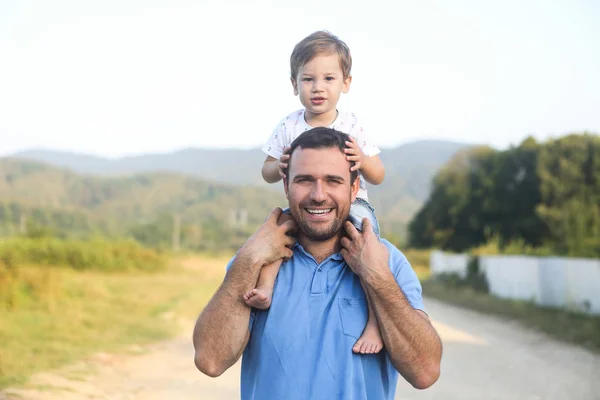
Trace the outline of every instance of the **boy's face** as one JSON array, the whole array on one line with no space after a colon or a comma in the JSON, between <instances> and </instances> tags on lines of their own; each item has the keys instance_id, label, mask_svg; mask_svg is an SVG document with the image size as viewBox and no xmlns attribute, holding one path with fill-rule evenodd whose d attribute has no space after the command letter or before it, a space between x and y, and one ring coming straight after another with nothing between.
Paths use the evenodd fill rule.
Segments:
<instances>
[{"instance_id":1,"label":"boy's face","mask_svg":"<svg viewBox=\"0 0 600 400\"><path fill-rule=\"evenodd\" d=\"M306 109L309 117L321 116L326 117L332 116L332 121L335 117L337 104L341 93L347 93L351 82L351 76L344 79L339 57L336 53L329 55L318 55L303 66L298 71L298 77L292 79L292 84L294 88L294 94L299 96L301 102Z\"/></svg>"}]
</instances>

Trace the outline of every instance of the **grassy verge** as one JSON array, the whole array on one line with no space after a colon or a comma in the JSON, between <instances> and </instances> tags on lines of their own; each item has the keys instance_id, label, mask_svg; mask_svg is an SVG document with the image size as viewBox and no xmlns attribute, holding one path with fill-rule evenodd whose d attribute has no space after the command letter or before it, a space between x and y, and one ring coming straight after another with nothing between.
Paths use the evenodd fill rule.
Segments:
<instances>
[{"instance_id":1,"label":"grassy verge","mask_svg":"<svg viewBox=\"0 0 600 400\"><path fill-rule=\"evenodd\" d=\"M179 260L167 269L155 273L141 272L104 273L97 271L75 271L70 269L41 266L20 267L20 278L34 282L43 281L32 293L21 293L16 307L0 310L0 387L23 384L32 373L59 367L99 351L126 351L132 344L141 345L169 337L181 331L180 318L190 319L197 315L223 278L225 265L229 257L214 258L197 257Z\"/></svg>"},{"instance_id":2,"label":"grassy verge","mask_svg":"<svg viewBox=\"0 0 600 400\"><path fill-rule=\"evenodd\" d=\"M531 328L542 331L560 340L580 345L596 352L600 352L600 317L594 317L558 309L542 308L530 302L500 299L483 292L476 291L467 285L430 279L422 282L424 295L441 300L445 302L481 312L486 314L495 315L517 321Z\"/></svg>"}]
</instances>

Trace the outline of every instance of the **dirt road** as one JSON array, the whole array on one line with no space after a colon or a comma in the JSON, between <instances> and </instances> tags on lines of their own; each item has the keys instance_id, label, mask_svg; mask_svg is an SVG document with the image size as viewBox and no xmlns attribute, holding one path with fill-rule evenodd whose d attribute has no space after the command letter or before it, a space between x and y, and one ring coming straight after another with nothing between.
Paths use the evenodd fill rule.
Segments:
<instances>
[{"instance_id":1,"label":"dirt road","mask_svg":"<svg viewBox=\"0 0 600 400\"><path fill-rule=\"evenodd\" d=\"M577 347L564 344L510 322L428 300L426 306L444 342L444 354L441 379L431 388L424 391L417 391L400 379L396 398L405 400L422 399L466 400L470 399L551 400L587 400L600 399L600 355L592 354ZM184 334L172 340L144 348L132 349L138 354L121 356L98 354L91 359L53 373L39 374L32 379L32 389L10 389L4 395L9 399L18 398L30 400L72 400L89 399L128 400L183 399L222 400L239 398L239 363L217 379L208 378L197 372L193 364L193 351L190 338L191 326Z\"/></svg>"}]
</instances>

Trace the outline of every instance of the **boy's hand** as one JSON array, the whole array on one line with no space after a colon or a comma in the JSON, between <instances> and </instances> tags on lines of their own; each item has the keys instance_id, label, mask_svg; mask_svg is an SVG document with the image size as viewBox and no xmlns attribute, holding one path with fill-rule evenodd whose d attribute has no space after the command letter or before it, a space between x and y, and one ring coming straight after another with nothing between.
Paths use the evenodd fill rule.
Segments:
<instances>
[{"instance_id":1,"label":"boy's hand","mask_svg":"<svg viewBox=\"0 0 600 400\"><path fill-rule=\"evenodd\" d=\"M350 162L355 162L355 165L351 167L350 171L355 171L360 169L364 160L366 156L356 142L355 138L349 135L350 141L345 142L347 147L345 150L346 155L346 159Z\"/></svg>"},{"instance_id":2,"label":"boy's hand","mask_svg":"<svg viewBox=\"0 0 600 400\"><path fill-rule=\"evenodd\" d=\"M279 160L278 168L279 174L281 178L285 178L285 170L288 166L288 162L290 157L289 153L290 147L288 146L286 147L285 147L281 156Z\"/></svg>"}]
</instances>

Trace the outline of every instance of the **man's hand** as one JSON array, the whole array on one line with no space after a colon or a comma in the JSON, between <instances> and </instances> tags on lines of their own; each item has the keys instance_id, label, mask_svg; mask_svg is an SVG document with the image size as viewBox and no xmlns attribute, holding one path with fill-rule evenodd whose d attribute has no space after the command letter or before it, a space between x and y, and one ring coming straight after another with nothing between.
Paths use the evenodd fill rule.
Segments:
<instances>
[{"instance_id":1,"label":"man's hand","mask_svg":"<svg viewBox=\"0 0 600 400\"><path fill-rule=\"evenodd\" d=\"M354 171L358 170L361 168L366 156L360 147L356 142L355 138L349 135L350 141L345 142L346 146L345 151L347 161L356 163L349 170Z\"/></svg>"},{"instance_id":2,"label":"man's hand","mask_svg":"<svg viewBox=\"0 0 600 400\"><path fill-rule=\"evenodd\" d=\"M368 218L364 218L362 222L363 232L358 231L351 222L346 221L344 227L348 236L341 239L341 243L342 247L341 254L354 273L365 280L367 274L376 272L377 268L388 265L389 252L386 246L378 240L373 230L372 224Z\"/></svg>"},{"instance_id":3,"label":"man's hand","mask_svg":"<svg viewBox=\"0 0 600 400\"><path fill-rule=\"evenodd\" d=\"M271 263L279 259L287 259L292 257L293 253L291 247L296 243L295 233L297 230L297 224L293 219L289 219L278 225L278 221L282 213L281 208L275 208L263 224L246 242L240 251L248 252L253 261L263 266Z\"/></svg>"},{"instance_id":4,"label":"man's hand","mask_svg":"<svg viewBox=\"0 0 600 400\"><path fill-rule=\"evenodd\" d=\"M288 146L286 147L285 147L281 156L279 159L278 168L279 174L281 178L285 178L285 171L288 167L288 162L290 157L289 150L290 152L290 147Z\"/></svg>"}]
</instances>

